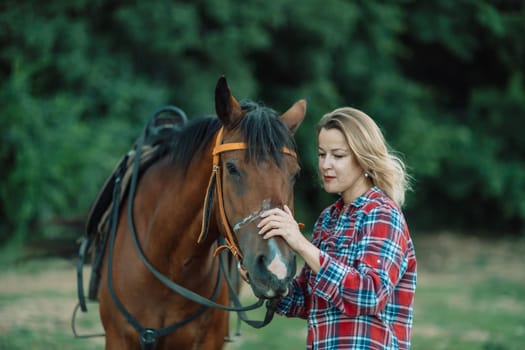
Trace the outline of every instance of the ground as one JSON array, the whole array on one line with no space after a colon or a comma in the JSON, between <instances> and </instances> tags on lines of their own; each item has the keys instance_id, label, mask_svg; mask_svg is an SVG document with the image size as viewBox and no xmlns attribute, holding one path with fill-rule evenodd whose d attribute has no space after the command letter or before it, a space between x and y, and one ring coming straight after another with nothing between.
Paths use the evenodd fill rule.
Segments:
<instances>
[{"instance_id":1,"label":"ground","mask_svg":"<svg viewBox=\"0 0 525 350\"><path fill-rule=\"evenodd\" d=\"M466 236L443 232L438 234L414 235L419 267L413 337L413 349L452 349L515 350L522 349L525 342L525 238L494 239L472 235ZM70 349L103 349L103 338L74 339L71 329L71 316L77 301L75 259L52 257L7 264L0 274L0 349L55 349L59 347ZM304 349L305 323L300 320L287 319L276 316L275 320L264 329L254 330L242 325L242 335L226 346L227 350L242 349ZM83 334L98 333L102 331L98 316L98 306L90 303L88 314L79 313L79 332ZM262 312L254 314L253 318L260 319L264 316ZM90 274L86 268L85 279Z\"/></svg>"}]
</instances>

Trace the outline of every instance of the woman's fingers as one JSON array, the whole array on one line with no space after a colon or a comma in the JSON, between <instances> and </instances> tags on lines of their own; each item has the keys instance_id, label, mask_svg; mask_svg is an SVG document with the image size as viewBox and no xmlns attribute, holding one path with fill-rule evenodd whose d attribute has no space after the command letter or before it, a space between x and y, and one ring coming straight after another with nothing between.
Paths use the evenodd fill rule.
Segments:
<instances>
[{"instance_id":1,"label":"woman's fingers","mask_svg":"<svg viewBox=\"0 0 525 350\"><path fill-rule=\"evenodd\" d=\"M265 212L261 215L262 219L261 220L258 224L257 227L262 227L268 224L273 222L274 224L282 221L282 217L279 213L284 213L282 210L278 209L272 209Z\"/></svg>"},{"instance_id":2,"label":"woman's fingers","mask_svg":"<svg viewBox=\"0 0 525 350\"><path fill-rule=\"evenodd\" d=\"M289 207L285 205L284 210L277 208L273 208L268 210L261 214L262 219L260 221L257 225L259 229L259 234L263 236L263 238L267 239L276 236L281 236L284 238L291 233L290 230L292 226L297 225Z\"/></svg>"},{"instance_id":3,"label":"woman's fingers","mask_svg":"<svg viewBox=\"0 0 525 350\"><path fill-rule=\"evenodd\" d=\"M268 216L260 221L257 225L257 226L260 230L259 229L259 234L264 234L269 231L275 229L279 228L279 222L276 217L272 216Z\"/></svg>"},{"instance_id":4,"label":"woman's fingers","mask_svg":"<svg viewBox=\"0 0 525 350\"><path fill-rule=\"evenodd\" d=\"M278 208L272 208L262 213L261 216L263 219L268 217L271 216L278 216L283 213L284 213L284 211Z\"/></svg>"}]
</instances>

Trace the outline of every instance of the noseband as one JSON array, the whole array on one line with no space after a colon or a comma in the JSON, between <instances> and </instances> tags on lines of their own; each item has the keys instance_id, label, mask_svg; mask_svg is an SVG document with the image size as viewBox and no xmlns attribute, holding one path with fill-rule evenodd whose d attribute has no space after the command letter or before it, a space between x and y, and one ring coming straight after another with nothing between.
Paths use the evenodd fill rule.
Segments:
<instances>
[{"instance_id":1,"label":"noseband","mask_svg":"<svg viewBox=\"0 0 525 350\"><path fill-rule=\"evenodd\" d=\"M229 249L237 260L239 269L244 269L242 262L243 256L235 236L233 233L224 209L224 201L222 187L220 160L220 154L224 152L247 149L248 145L244 142L226 143L222 144L222 140L224 127L221 127L217 135L214 148L212 153L213 157L213 167L208 186L204 203L204 211L202 219L201 233L198 238L198 244L206 238L208 229L214 192L216 188L220 216L225 232L225 240L226 244L219 246L215 252L215 256L224 249ZM283 153L290 155L296 158L296 153L288 148L283 146Z\"/></svg>"}]
</instances>

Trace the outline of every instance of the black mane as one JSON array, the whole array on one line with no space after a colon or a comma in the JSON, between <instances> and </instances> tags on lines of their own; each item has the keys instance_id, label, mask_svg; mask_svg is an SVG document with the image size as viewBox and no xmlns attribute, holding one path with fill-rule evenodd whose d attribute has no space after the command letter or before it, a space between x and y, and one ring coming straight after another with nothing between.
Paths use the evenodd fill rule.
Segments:
<instances>
[{"instance_id":1,"label":"black mane","mask_svg":"<svg viewBox=\"0 0 525 350\"><path fill-rule=\"evenodd\" d=\"M203 118L195 119L190 121L181 129L172 136L165 149L161 150L162 155L167 153L171 156L171 160L174 165L182 169L187 169L192 159L195 155L200 154L213 136L217 133L221 126L221 121L216 117L211 116Z\"/></svg>"},{"instance_id":2,"label":"black mane","mask_svg":"<svg viewBox=\"0 0 525 350\"><path fill-rule=\"evenodd\" d=\"M287 126L278 119L278 113L272 109L256 103L252 101L247 101L241 104L242 109L248 111L242 119L239 127L243 135L248 146L246 155L248 160L257 162L272 158L279 166L283 158L283 147L287 147L291 150L295 151L295 144L293 139Z\"/></svg>"},{"instance_id":3,"label":"black mane","mask_svg":"<svg viewBox=\"0 0 525 350\"><path fill-rule=\"evenodd\" d=\"M278 113L272 109L251 101L243 101L240 106L247 112L237 127L244 136L244 141L248 146L246 153L247 160L258 162L269 159L280 165L283 158L283 146L295 151L295 144L287 127L278 118ZM201 153L212 137L221 128L221 121L216 117L211 116L192 120L172 136L170 140L159 152L159 156L170 154L173 164L182 169L187 169L193 157Z\"/></svg>"}]
</instances>

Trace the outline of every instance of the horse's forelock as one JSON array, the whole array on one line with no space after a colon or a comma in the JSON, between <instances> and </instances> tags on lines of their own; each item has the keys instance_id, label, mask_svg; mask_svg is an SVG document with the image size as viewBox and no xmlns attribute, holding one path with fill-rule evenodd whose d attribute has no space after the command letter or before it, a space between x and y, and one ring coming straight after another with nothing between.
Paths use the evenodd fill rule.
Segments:
<instances>
[{"instance_id":1,"label":"horse's forelock","mask_svg":"<svg viewBox=\"0 0 525 350\"><path fill-rule=\"evenodd\" d=\"M257 162L272 159L276 164L281 165L283 158L283 147L287 147L291 150L295 150L295 143L288 129L278 118L278 113L272 109L252 101L242 101L241 106L246 112L240 123L239 128L244 137L248 147L246 155L249 161L253 161Z\"/></svg>"}]
</instances>

